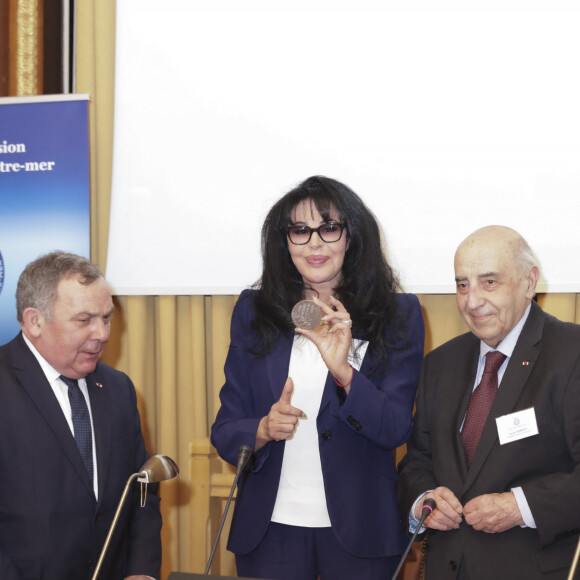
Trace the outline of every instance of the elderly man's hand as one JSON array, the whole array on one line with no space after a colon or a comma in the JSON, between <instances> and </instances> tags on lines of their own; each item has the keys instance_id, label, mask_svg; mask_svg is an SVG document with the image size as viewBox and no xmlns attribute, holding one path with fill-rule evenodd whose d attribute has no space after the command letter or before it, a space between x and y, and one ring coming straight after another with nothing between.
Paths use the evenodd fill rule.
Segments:
<instances>
[{"instance_id":1,"label":"elderly man's hand","mask_svg":"<svg viewBox=\"0 0 580 580\"><path fill-rule=\"evenodd\" d=\"M426 518L424 525L429 528L445 531L458 528L462 520L462 508L461 504L453 492L449 489L445 487L439 487L434 490L426 494L417 504L415 511L415 517L420 520L421 514L421 507L424 501L428 498L432 498L436 501L437 507L430 516Z\"/></svg>"},{"instance_id":2,"label":"elderly man's hand","mask_svg":"<svg viewBox=\"0 0 580 580\"><path fill-rule=\"evenodd\" d=\"M474 529L488 533L499 533L524 523L514 495L512 492L495 494L486 494L475 498L469 501L464 507L463 511L465 518L467 524L471 525Z\"/></svg>"}]
</instances>

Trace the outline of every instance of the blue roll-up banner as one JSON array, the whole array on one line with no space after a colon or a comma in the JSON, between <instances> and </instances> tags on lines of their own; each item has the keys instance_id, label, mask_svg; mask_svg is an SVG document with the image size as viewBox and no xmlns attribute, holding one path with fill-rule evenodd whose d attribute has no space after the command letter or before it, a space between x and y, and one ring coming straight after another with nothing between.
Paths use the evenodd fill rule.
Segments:
<instances>
[{"instance_id":1,"label":"blue roll-up banner","mask_svg":"<svg viewBox=\"0 0 580 580\"><path fill-rule=\"evenodd\" d=\"M31 97L0 98L0 344L6 343L18 333L19 327L16 319L15 294L18 278L25 266L40 255L53 250L63 250L90 257L90 179L89 170L88 95L55 95Z\"/></svg>"}]
</instances>

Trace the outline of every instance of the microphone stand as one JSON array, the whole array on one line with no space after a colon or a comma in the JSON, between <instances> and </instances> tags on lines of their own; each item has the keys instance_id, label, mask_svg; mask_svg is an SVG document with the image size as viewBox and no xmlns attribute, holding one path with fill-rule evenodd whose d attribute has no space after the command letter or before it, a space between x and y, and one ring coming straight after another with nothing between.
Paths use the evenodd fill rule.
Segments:
<instances>
[{"instance_id":1,"label":"microphone stand","mask_svg":"<svg viewBox=\"0 0 580 580\"><path fill-rule=\"evenodd\" d=\"M436 502L432 498L428 498L423 502L422 506L422 510L421 517L414 533L402 557L396 570L391 579L392 580L396 580L401 570L407 556L420 530L423 525L425 520L436 508Z\"/></svg>"},{"instance_id":2,"label":"microphone stand","mask_svg":"<svg viewBox=\"0 0 580 580\"><path fill-rule=\"evenodd\" d=\"M151 483L155 483L173 478L179 473L179 469L173 460L167 456L155 455L150 458L142 467L140 473L135 473L129 477L118 505L94 572L91 580L97 580L102 565L121 512L132 484L137 479L146 484Z\"/></svg>"},{"instance_id":3,"label":"microphone stand","mask_svg":"<svg viewBox=\"0 0 580 580\"><path fill-rule=\"evenodd\" d=\"M204 575L209 575L210 569L225 522L233 496L235 490L240 476L253 452L252 448L247 445L241 445L238 451L238 462L235 476L219 527L204 573Z\"/></svg>"},{"instance_id":4,"label":"microphone stand","mask_svg":"<svg viewBox=\"0 0 580 580\"><path fill-rule=\"evenodd\" d=\"M97 579L106 553L111 539L127 496L132 483L138 478L147 476L144 471L140 473L136 473L130 476L127 482L117 508L99 558L93 575L91 580L95 580Z\"/></svg>"},{"instance_id":5,"label":"microphone stand","mask_svg":"<svg viewBox=\"0 0 580 580\"><path fill-rule=\"evenodd\" d=\"M573 580L577 567L580 556L580 538L579 538L574 556L567 580Z\"/></svg>"}]
</instances>

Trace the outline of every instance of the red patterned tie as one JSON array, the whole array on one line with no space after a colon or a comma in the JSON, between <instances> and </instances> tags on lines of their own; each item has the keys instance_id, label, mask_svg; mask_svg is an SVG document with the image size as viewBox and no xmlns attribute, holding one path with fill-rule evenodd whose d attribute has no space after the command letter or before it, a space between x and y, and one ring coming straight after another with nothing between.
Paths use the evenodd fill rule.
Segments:
<instances>
[{"instance_id":1,"label":"red patterned tie","mask_svg":"<svg viewBox=\"0 0 580 580\"><path fill-rule=\"evenodd\" d=\"M470 465L476 450L486 421L498 388L498 371L507 356L498 351L491 351L487 353L483 375L479 384L474 391L470 399L462 432L462 437L468 466Z\"/></svg>"}]
</instances>

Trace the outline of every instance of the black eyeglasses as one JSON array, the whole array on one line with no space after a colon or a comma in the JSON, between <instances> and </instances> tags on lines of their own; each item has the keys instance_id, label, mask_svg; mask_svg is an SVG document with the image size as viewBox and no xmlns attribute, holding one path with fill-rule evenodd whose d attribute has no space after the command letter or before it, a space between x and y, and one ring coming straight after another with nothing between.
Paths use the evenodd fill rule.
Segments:
<instances>
[{"instance_id":1,"label":"black eyeglasses","mask_svg":"<svg viewBox=\"0 0 580 580\"><path fill-rule=\"evenodd\" d=\"M345 225L344 223L336 222L329 222L323 224L317 228L313 228L303 225L292 225L287 227L287 234L290 241L295 245L304 245L309 242L314 232L326 243L333 243L338 241L341 239Z\"/></svg>"}]
</instances>

